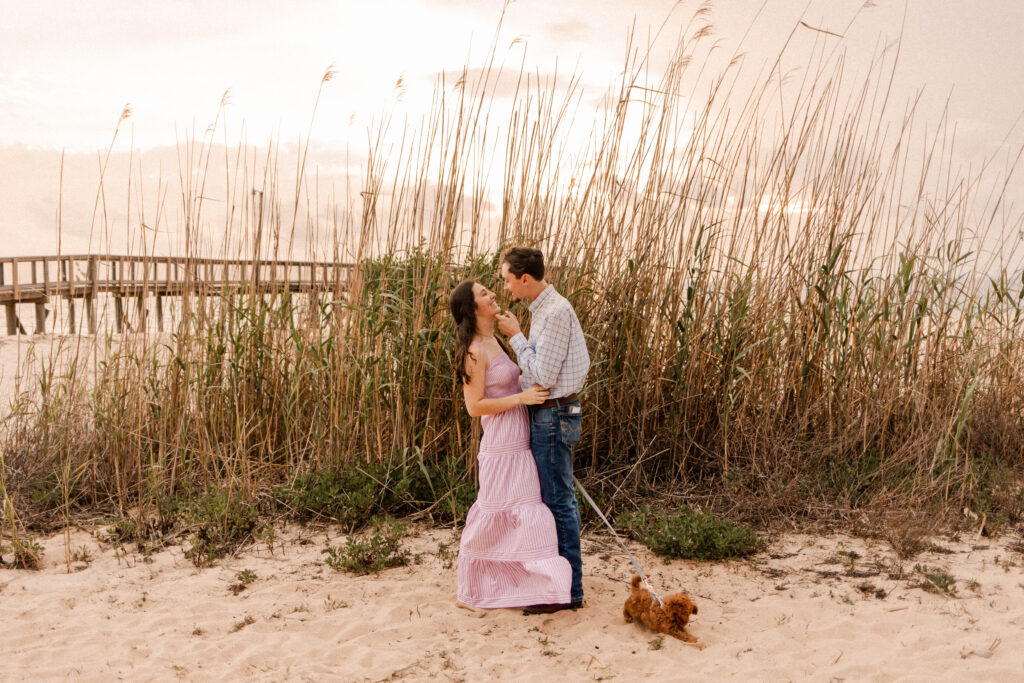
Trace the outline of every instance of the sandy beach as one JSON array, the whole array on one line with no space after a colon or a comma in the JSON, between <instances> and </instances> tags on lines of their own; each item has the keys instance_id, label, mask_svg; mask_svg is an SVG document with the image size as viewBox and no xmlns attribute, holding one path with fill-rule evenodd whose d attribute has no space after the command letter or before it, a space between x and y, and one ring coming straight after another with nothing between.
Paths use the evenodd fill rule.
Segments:
<instances>
[{"instance_id":1,"label":"sandy beach","mask_svg":"<svg viewBox=\"0 0 1024 683\"><path fill-rule=\"evenodd\" d=\"M41 571L0 570L0 621L6 628L0 647L0 678L7 680L152 680L495 680L687 680L728 678L742 680L1020 680L1024 675L1024 577L1021 538L1007 535L992 541L936 537L930 550L903 564L904 578L894 578L894 554L888 545L844 536L787 535L769 540L767 550L748 561L718 563L664 562L636 544L630 544L660 591L686 589L700 609L688 628L706 647L699 649L624 622L621 613L632 568L607 535L592 533L584 537L586 607L545 616L524 616L520 610L471 611L455 607L457 538L454 531L420 527L409 530L405 544L417 557L411 565L360 577L334 571L324 564L324 544L342 541L336 534L290 527L280 530L274 549L255 545L209 569L198 570L185 559L179 545L146 556L99 542L103 529L74 531L70 546L80 559L66 566L63 534L45 539L46 561ZM956 578L955 596L926 591L915 564L944 570ZM240 591L238 574L246 569L257 577Z\"/></svg>"},{"instance_id":2,"label":"sandy beach","mask_svg":"<svg viewBox=\"0 0 1024 683\"><path fill-rule=\"evenodd\" d=\"M197 569L183 555L182 539L149 555L107 542L106 527L98 526L40 539L46 555L40 571L12 570L9 551L0 572L0 679L5 680L442 680L696 680L705 678L751 680L1021 680L1024 675L1024 539L1017 528L992 539L970 532L934 537L921 555L899 561L890 544L841 535L790 534L766 538L766 550L747 560L713 563L662 560L637 543L629 543L659 592L686 591L700 608L688 628L704 646L699 649L624 622L621 614L633 567L607 533L584 534L586 606L579 611L529 617L516 609L473 611L456 607L457 530L412 526L403 543L415 558L411 564L365 577L336 572L325 563L324 547L345 541L336 529L279 528L273 547L256 544L208 569ZM41 337L33 357L31 339L0 341L4 372L0 386L5 404L12 396L18 359L37 364L55 338ZM922 571L943 571L956 581L950 594L930 589ZM252 581L240 588L239 574L247 570Z\"/></svg>"}]
</instances>

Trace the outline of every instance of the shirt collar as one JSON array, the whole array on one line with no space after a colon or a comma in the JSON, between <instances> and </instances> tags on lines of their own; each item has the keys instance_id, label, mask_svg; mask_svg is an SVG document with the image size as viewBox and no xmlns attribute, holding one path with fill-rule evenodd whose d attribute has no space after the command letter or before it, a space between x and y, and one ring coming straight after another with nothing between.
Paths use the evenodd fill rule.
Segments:
<instances>
[{"instance_id":1,"label":"shirt collar","mask_svg":"<svg viewBox=\"0 0 1024 683\"><path fill-rule=\"evenodd\" d=\"M549 299L553 296L554 290L553 285L548 284L546 288L540 293L534 301L530 304L529 309L531 313L535 313L543 307L548 299Z\"/></svg>"}]
</instances>

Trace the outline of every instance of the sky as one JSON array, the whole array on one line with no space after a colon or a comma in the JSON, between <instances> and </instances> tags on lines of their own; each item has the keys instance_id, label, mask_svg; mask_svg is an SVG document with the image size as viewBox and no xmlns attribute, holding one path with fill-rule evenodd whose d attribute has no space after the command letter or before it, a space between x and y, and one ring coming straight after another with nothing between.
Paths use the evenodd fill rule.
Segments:
<instances>
[{"instance_id":1,"label":"sky","mask_svg":"<svg viewBox=\"0 0 1024 683\"><path fill-rule=\"evenodd\" d=\"M71 242L80 246L94 207L99 165L125 108L131 108L114 145L113 167L148 158L150 175L176 176L176 147L190 130L200 135L217 116L222 116L224 140L263 144L274 138L287 146L310 133L324 169L347 163L343 150L365 143L368 129L390 112L413 116L428 110L437 75L481 65L491 44L497 45L497 60L541 74L578 74L585 91L580 116L593 115L605 90L623 69L627 35L634 30L637 44L652 42L652 79L667 61L674 39L699 5L694 2L595 0L519 0L507 6L497 41L494 34L504 7L497 0L270 1L183 0L153 3L119 0L5 0L0 5L0 255L51 253L56 248L57 197L61 196L61 219ZM957 125L965 165L1010 150L1024 142L1024 59L1018 46L1024 26L1024 3L1014 0L967 3L957 0L769 0L721 0L712 4L710 20L726 54L742 48L751 63L771 59L791 34L796 54L831 32L855 72L881 47L901 36L900 59L893 95L900 102L920 95L923 122L936 121L946 106ZM334 78L324 86L312 126L311 117L323 73L333 64ZM225 91L227 106L217 114Z\"/></svg>"}]
</instances>

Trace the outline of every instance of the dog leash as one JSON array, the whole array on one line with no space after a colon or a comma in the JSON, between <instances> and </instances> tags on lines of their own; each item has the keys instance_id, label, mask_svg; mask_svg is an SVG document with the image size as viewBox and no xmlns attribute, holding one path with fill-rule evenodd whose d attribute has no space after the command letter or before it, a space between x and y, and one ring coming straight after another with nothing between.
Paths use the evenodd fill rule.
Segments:
<instances>
[{"instance_id":1,"label":"dog leash","mask_svg":"<svg viewBox=\"0 0 1024 683\"><path fill-rule=\"evenodd\" d=\"M652 597L652 603L657 599L658 605L663 607L663 602L660 596L654 591L640 565L633 555L628 549L619 536L606 517L579 481L574 474L573 479L575 484L585 499L598 515L611 532L613 536L623 550L627 555L641 578L644 586Z\"/></svg>"}]
</instances>

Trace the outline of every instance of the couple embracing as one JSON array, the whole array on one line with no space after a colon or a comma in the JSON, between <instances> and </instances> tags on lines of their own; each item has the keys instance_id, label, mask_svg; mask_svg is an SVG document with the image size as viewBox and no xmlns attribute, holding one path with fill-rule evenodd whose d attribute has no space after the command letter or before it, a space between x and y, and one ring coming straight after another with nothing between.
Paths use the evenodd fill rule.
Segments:
<instances>
[{"instance_id":1,"label":"couple embracing","mask_svg":"<svg viewBox=\"0 0 1024 683\"><path fill-rule=\"evenodd\" d=\"M470 416L480 416L483 433L478 459L479 496L467 515L458 558L458 603L475 608L525 607L528 613L548 613L581 606L583 597L579 513L573 488L572 447L580 439L581 409L577 395L583 388L590 361L581 327L571 304L544 280L545 269L541 251L518 246L504 253L500 267L505 290L515 298L530 301L531 322L529 338L523 334L515 314L500 312L495 293L476 280L463 282L451 293L451 309L456 325L455 365ZM515 352L518 363L512 361L495 333L496 325Z\"/></svg>"}]
</instances>

